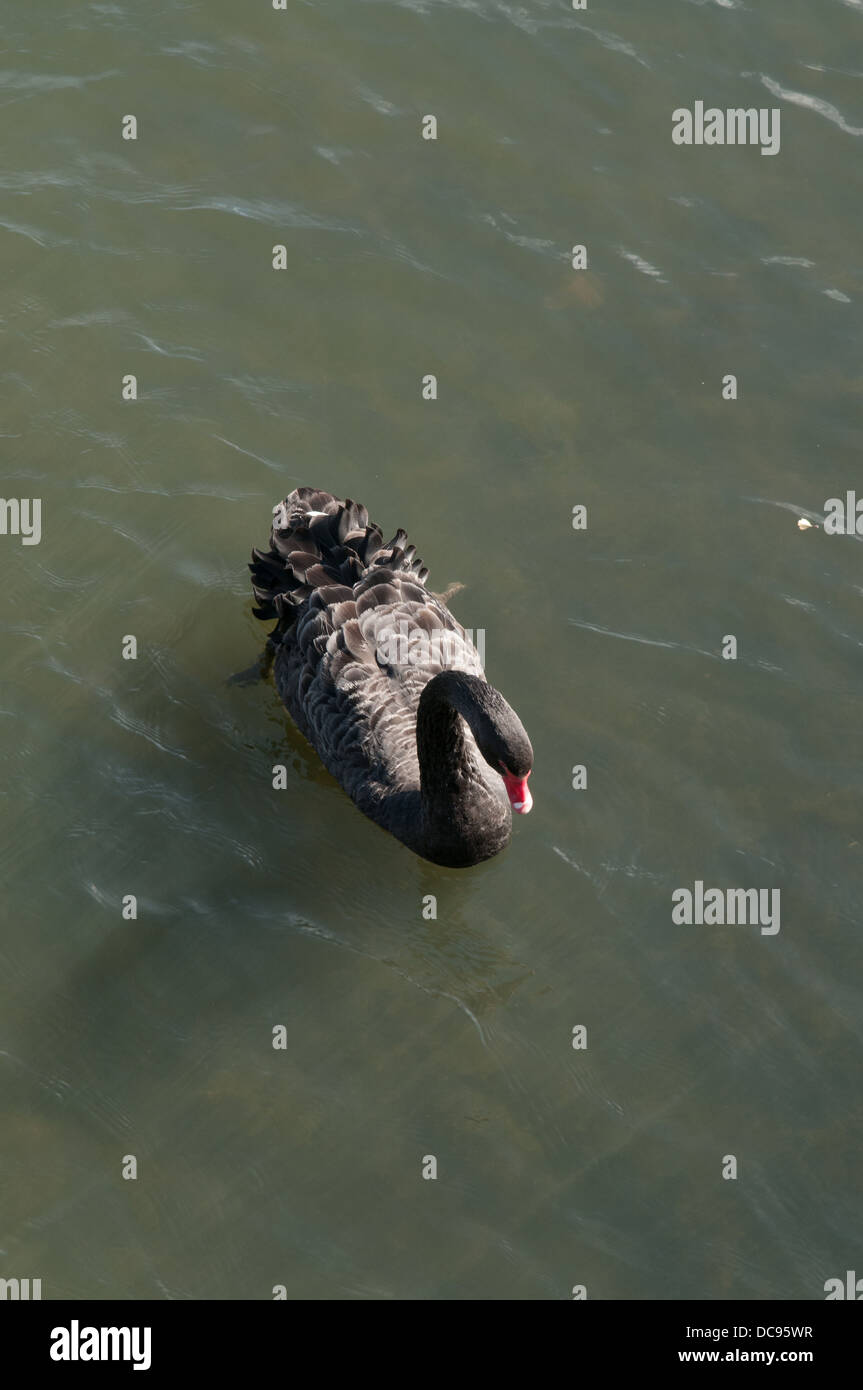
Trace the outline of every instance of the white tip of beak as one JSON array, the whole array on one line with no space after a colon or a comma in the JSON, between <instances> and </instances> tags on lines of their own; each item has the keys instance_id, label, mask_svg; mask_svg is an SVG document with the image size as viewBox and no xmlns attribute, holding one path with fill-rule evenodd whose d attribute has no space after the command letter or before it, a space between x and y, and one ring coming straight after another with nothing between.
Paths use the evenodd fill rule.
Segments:
<instances>
[{"instance_id":1,"label":"white tip of beak","mask_svg":"<svg viewBox=\"0 0 863 1390\"><path fill-rule=\"evenodd\" d=\"M533 805L533 799L528 789L526 799L519 802L512 802L512 807L514 811L520 814L525 814L529 813Z\"/></svg>"}]
</instances>

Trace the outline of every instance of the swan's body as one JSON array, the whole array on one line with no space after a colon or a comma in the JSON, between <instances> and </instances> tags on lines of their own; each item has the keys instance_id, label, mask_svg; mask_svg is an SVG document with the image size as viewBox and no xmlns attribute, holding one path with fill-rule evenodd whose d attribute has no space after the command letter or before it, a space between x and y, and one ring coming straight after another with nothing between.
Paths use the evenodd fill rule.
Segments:
<instances>
[{"instance_id":1,"label":"swan's body","mask_svg":"<svg viewBox=\"0 0 863 1390\"><path fill-rule=\"evenodd\" d=\"M300 488L274 508L270 551L253 551L252 570L257 616L278 620L270 639L277 689L288 711L330 771L363 812L424 858L453 867L466 867L496 854L511 838L511 808L526 812L532 804L527 785L533 753L523 726L501 695L486 682L476 649L443 602L424 588L428 573L402 530L385 546L379 527L369 524L366 508L311 488Z\"/></svg>"}]
</instances>

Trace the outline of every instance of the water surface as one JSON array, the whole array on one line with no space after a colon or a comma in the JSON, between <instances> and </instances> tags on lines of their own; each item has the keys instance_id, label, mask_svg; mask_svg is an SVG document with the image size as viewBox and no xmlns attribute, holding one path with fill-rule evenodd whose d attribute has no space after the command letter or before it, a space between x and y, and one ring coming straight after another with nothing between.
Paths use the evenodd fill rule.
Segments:
<instances>
[{"instance_id":1,"label":"water surface","mask_svg":"<svg viewBox=\"0 0 863 1390\"><path fill-rule=\"evenodd\" d=\"M0 88L9 136L0 184L3 494L44 499L41 545L1 536L4 918L1 983L3 1277L42 1277L44 1298L262 1298L417 1299L566 1299L582 1283L591 1298L812 1298L861 1261L860 710L863 556L858 541L795 528L833 496L860 489L863 10L858 0L599 0L577 14L562 0L342 0L272 8L229 1L73 4L5 0ZM260 649L244 565L278 498L306 482L361 499L387 532L406 527L465 625L485 632L487 674L520 713L536 749L534 805L504 856L464 874L423 864L359 815L290 724L270 684L244 690L224 683ZM671 110L696 102L781 109L782 151L673 146ZM694 882L782 890L781 931L672 924L671 892ZM290 789L272 791L272 765L284 762ZM138 141L120 139L124 114L138 116ZM575 243L589 247L589 269L570 269ZM739 400L722 401L724 374L738 376ZM422 401L420 381L438 375L438 401ZM120 399L126 373L140 382L137 402ZM427 113L440 123L436 143L419 138ZM121 918L125 894L138 896L138 921ZM573 765L588 766L588 789L572 790ZM575 504L588 505L587 531L570 526ZM138 1181L122 1181L124 1155L138 1158ZM270 268L274 244L287 247L288 270ZM437 1157L438 1181L422 1181L423 1156ZM725 635L738 637L737 662L720 657Z\"/></svg>"}]
</instances>

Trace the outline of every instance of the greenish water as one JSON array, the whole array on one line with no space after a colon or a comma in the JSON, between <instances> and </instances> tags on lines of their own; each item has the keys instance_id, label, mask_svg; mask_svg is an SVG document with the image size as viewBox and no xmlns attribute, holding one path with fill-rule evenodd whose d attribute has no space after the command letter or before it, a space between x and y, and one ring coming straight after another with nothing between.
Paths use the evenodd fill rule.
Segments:
<instances>
[{"instance_id":1,"label":"greenish water","mask_svg":"<svg viewBox=\"0 0 863 1390\"><path fill-rule=\"evenodd\" d=\"M4 0L0 93L8 130L0 189L3 495L43 499L41 544L2 535L3 928L0 979L0 1277L41 1277L44 1298L259 1298L388 1299L567 1299L583 1283L590 1298L823 1298L824 1280L861 1267L861 708L863 555L856 540L794 525L863 480L860 464L863 7L858 0L595 0L580 14L562 0L338 0L334 3L44 3ZM440 588L461 580L455 615L485 635L486 672L518 711L534 741L533 809L503 856L465 874L426 866L360 816L291 726L272 689L225 686L261 647L244 566L278 499L303 482L362 499L387 533L406 527ZM670 112L695 103L781 109L782 151L673 146ZM781 889L781 928L674 925L671 892L693 884ZM589 269L570 268L573 244L588 246ZM422 401L420 380L437 374L438 401ZM288 765L288 791L271 790L276 762ZM138 896L138 921L121 919L123 895ZM120 399L126 373L138 376L139 400ZM724 374L738 376L739 400L722 400ZM439 121L437 142L419 138L425 114ZM287 271L270 268L274 244L287 246ZM136 143L119 134L127 113L139 118ZM738 660L721 659L724 635L738 637ZM575 504L589 507L586 532L570 525ZM138 1181L122 1180L124 1155L138 1158ZM121 659L124 635L137 636L138 660ZM422 1180L423 1156L437 1157L438 1181ZM722 1180L723 1156L737 1156L738 1180ZM572 790L572 766L584 763L589 787Z\"/></svg>"}]
</instances>

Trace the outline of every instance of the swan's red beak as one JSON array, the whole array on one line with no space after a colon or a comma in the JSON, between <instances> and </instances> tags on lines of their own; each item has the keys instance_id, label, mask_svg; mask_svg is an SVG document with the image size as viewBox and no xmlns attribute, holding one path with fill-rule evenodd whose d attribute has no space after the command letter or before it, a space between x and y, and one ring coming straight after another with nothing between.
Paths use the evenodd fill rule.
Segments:
<instances>
[{"instance_id":1,"label":"swan's red beak","mask_svg":"<svg viewBox=\"0 0 863 1390\"><path fill-rule=\"evenodd\" d=\"M504 773L503 778L507 793L514 811L520 814L526 814L531 810L533 803L532 797L527 784L529 773L525 777L521 778L509 773Z\"/></svg>"}]
</instances>

